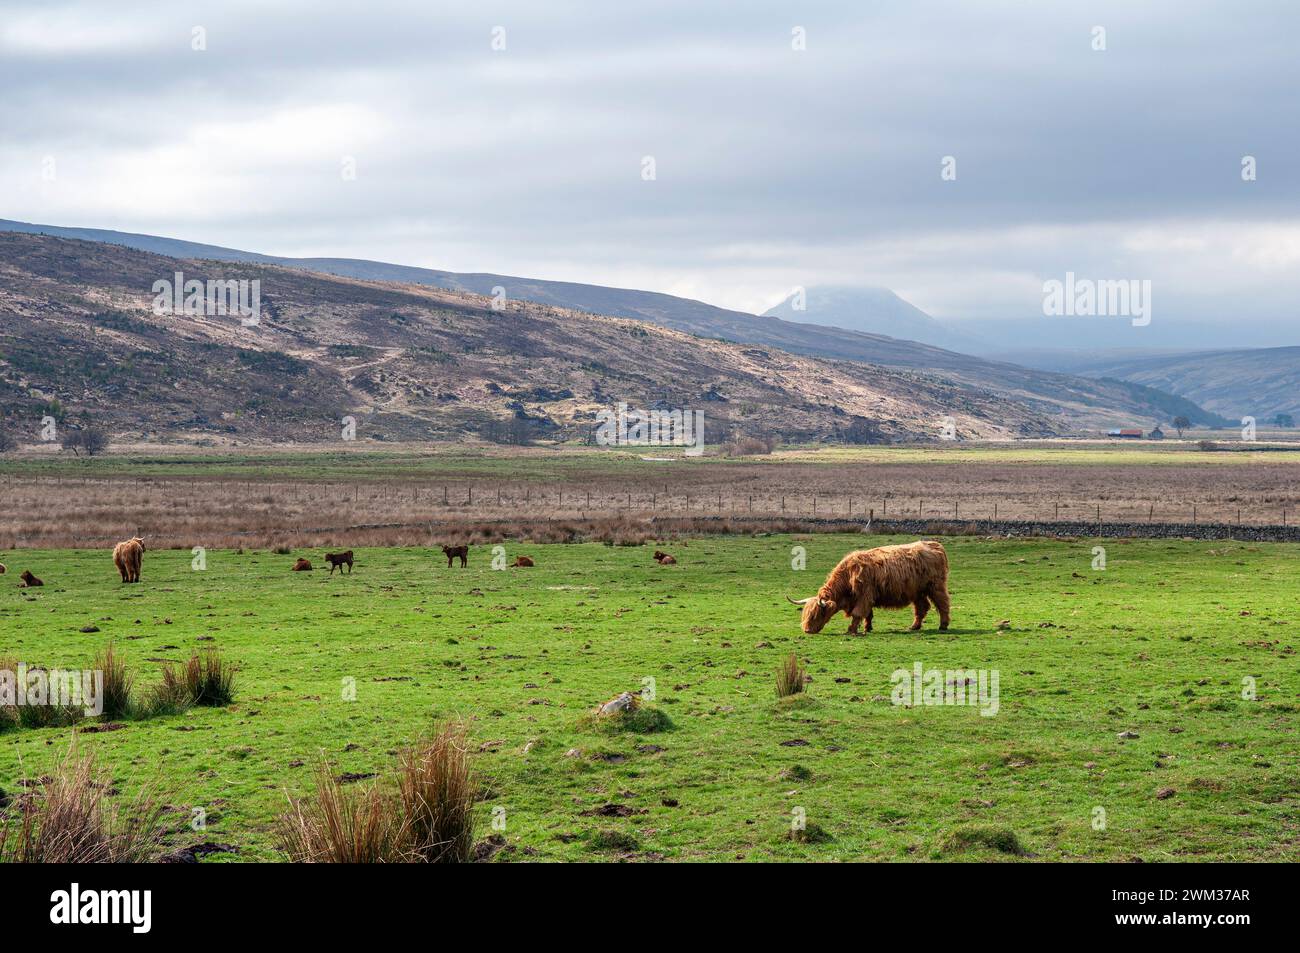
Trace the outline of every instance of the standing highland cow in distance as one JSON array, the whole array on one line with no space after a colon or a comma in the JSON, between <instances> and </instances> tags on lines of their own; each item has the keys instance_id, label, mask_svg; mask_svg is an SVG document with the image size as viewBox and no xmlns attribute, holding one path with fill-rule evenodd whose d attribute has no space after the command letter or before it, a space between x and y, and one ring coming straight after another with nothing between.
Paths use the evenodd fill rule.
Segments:
<instances>
[{"instance_id":1,"label":"standing highland cow in distance","mask_svg":"<svg viewBox=\"0 0 1300 953\"><path fill-rule=\"evenodd\" d=\"M873 608L900 608L911 604L915 610L911 630L919 630L931 602L940 614L939 630L946 630L949 624L950 598L947 590L948 562L944 547L936 541L921 541L909 544L888 546L850 553L833 569L816 596L791 602L802 607L802 628L805 633L818 633L839 610L852 619L848 632L856 635L860 623L865 619L867 631L872 631Z\"/></svg>"},{"instance_id":2,"label":"standing highland cow in distance","mask_svg":"<svg viewBox=\"0 0 1300 953\"><path fill-rule=\"evenodd\" d=\"M113 551L113 559L123 583L136 583L140 581L140 573L144 548L142 538L137 536L117 544Z\"/></svg>"}]
</instances>

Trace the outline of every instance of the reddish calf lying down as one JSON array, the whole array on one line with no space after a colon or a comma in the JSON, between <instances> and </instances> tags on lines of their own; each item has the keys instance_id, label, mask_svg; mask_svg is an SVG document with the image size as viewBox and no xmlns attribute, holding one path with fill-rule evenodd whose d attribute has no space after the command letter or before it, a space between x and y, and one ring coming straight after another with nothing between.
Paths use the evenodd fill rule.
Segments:
<instances>
[{"instance_id":1,"label":"reddish calf lying down","mask_svg":"<svg viewBox=\"0 0 1300 953\"><path fill-rule=\"evenodd\" d=\"M670 554L659 551L656 550L653 555L654 560L662 565L674 565L678 561Z\"/></svg>"},{"instance_id":2,"label":"reddish calf lying down","mask_svg":"<svg viewBox=\"0 0 1300 953\"><path fill-rule=\"evenodd\" d=\"M805 633L818 633L839 610L851 618L848 633L857 633L860 623L865 619L867 632L872 630L873 608L900 608L911 605L915 611L911 630L919 630L932 602L940 615L940 630L948 629L950 601L947 589L948 562L945 550L939 542L921 541L911 544L887 546L849 553L831 572L816 596L791 603L802 606L802 628Z\"/></svg>"},{"instance_id":3,"label":"reddish calf lying down","mask_svg":"<svg viewBox=\"0 0 1300 953\"><path fill-rule=\"evenodd\" d=\"M330 564L330 576L337 567L342 574L342 566L347 565L349 574L352 572L353 564L353 551L350 550L342 553L326 553L324 557L326 562Z\"/></svg>"},{"instance_id":4,"label":"reddish calf lying down","mask_svg":"<svg viewBox=\"0 0 1300 953\"><path fill-rule=\"evenodd\" d=\"M515 561L512 565L512 568L521 568L534 567L534 562L531 557L520 555L522 556L517 556Z\"/></svg>"},{"instance_id":5,"label":"reddish calf lying down","mask_svg":"<svg viewBox=\"0 0 1300 953\"><path fill-rule=\"evenodd\" d=\"M296 572L303 571L312 571L313 567L309 560L300 557L297 560L291 570Z\"/></svg>"}]
</instances>

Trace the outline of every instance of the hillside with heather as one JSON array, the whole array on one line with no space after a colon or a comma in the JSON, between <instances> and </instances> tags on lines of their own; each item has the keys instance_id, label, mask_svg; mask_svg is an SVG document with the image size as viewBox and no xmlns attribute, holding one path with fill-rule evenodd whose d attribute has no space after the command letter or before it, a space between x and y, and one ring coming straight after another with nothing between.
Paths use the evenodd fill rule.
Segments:
<instances>
[{"instance_id":1,"label":"hillside with heather","mask_svg":"<svg viewBox=\"0 0 1300 953\"><path fill-rule=\"evenodd\" d=\"M539 437L585 439L594 429L597 412L624 400L633 406L665 405L703 410L711 444L742 434L788 440L932 438L949 415L962 439L1051 434L1065 428L1049 414L979 387L917 371L794 355L773 349L713 340L646 323L514 300L498 311L482 296L417 285L361 281L266 264L181 260L113 245L35 235L0 233L0 387L8 431L33 436L47 412L80 426L88 420L126 440L321 442L339 440L341 418L355 417L358 439L396 440L478 437L506 442ZM181 270L187 280L258 280L261 284L261 323L245 328L236 316L154 315L152 284Z\"/></svg>"}]
</instances>

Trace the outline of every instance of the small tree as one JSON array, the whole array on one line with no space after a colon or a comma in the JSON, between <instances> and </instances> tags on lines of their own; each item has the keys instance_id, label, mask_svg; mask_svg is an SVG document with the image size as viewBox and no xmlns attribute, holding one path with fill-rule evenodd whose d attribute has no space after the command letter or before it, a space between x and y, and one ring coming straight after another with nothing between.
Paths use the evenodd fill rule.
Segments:
<instances>
[{"instance_id":1,"label":"small tree","mask_svg":"<svg viewBox=\"0 0 1300 953\"><path fill-rule=\"evenodd\" d=\"M1191 426L1190 420L1186 416L1180 415L1173 418L1172 425L1176 430L1180 439L1183 435L1185 430Z\"/></svg>"},{"instance_id":2,"label":"small tree","mask_svg":"<svg viewBox=\"0 0 1300 953\"><path fill-rule=\"evenodd\" d=\"M1276 426L1288 428L1294 427L1294 419L1292 415L1288 413L1278 413L1275 417L1274 422ZM3 449L3 444L0 442L0 449Z\"/></svg>"},{"instance_id":3,"label":"small tree","mask_svg":"<svg viewBox=\"0 0 1300 953\"><path fill-rule=\"evenodd\" d=\"M105 431L93 426L88 426L82 429L66 431L60 446L66 450L72 450L76 456L83 450L90 456L103 452L109 445L109 436Z\"/></svg>"}]
</instances>

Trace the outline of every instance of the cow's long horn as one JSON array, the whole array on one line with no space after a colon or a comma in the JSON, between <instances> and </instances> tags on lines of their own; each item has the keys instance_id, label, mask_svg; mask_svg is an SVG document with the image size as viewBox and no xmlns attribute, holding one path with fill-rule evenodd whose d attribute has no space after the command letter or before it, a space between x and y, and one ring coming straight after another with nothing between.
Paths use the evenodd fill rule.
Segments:
<instances>
[{"instance_id":1,"label":"cow's long horn","mask_svg":"<svg viewBox=\"0 0 1300 953\"><path fill-rule=\"evenodd\" d=\"M786 596L787 600L793 605L802 606L811 601L813 597L809 597L801 600L796 600L789 598L791 597Z\"/></svg>"}]
</instances>

